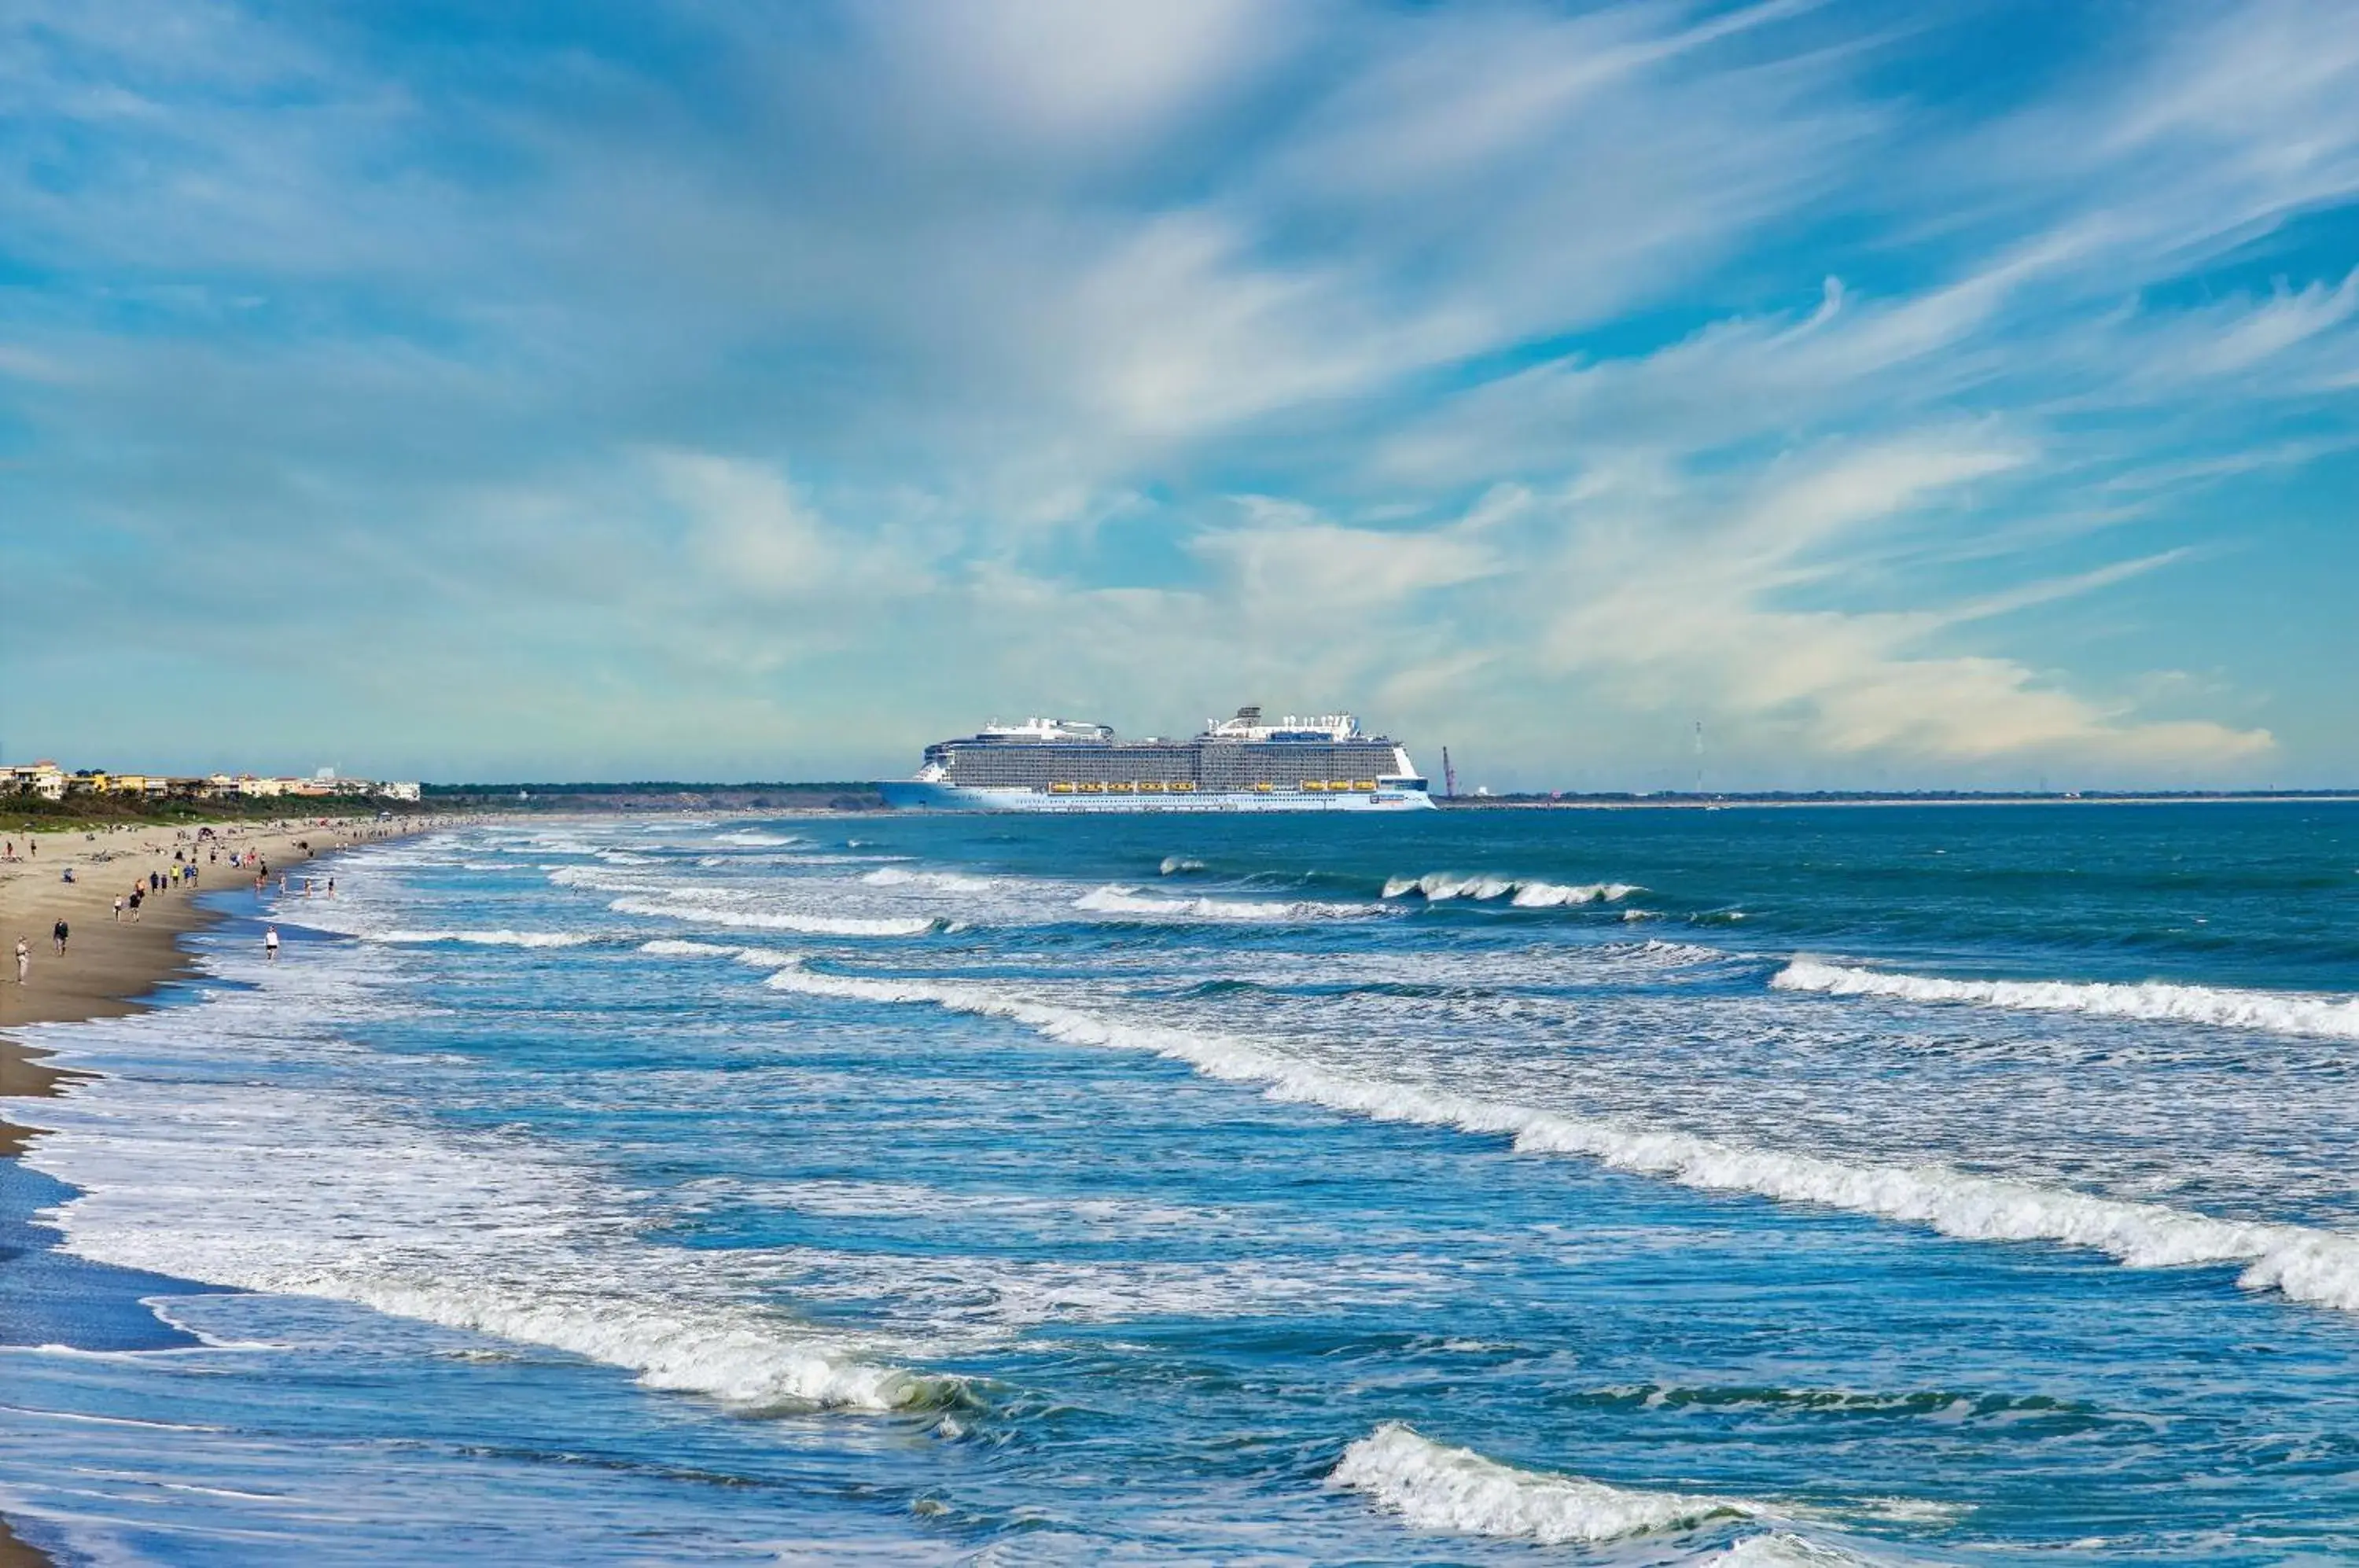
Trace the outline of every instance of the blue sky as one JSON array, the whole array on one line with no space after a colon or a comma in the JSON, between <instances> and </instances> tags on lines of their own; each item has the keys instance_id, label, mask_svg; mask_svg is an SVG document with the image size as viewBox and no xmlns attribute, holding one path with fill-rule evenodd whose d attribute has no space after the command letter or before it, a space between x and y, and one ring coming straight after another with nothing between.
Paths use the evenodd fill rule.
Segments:
<instances>
[{"instance_id":1,"label":"blue sky","mask_svg":"<svg viewBox=\"0 0 2359 1568\"><path fill-rule=\"evenodd\" d=\"M1237 704L1352 709L1495 787L1683 785L1698 720L1723 787L2359 783L2359 28L2345 4L1472 5L975 0L926 4L337 7L20 1L0 25L0 748L87 765L310 768L433 778L873 776L984 718L1046 711L1169 734Z\"/></svg>"}]
</instances>

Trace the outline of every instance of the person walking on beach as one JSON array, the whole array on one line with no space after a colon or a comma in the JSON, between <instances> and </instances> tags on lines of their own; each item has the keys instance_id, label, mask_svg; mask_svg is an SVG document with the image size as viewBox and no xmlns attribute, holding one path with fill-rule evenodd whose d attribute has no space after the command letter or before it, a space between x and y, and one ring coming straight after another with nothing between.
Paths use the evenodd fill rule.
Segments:
<instances>
[{"instance_id":1,"label":"person walking on beach","mask_svg":"<svg viewBox=\"0 0 2359 1568\"><path fill-rule=\"evenodd\" d=\"M275 963L277 956L281 938L273 924L266 929L265 942L266 960Z\"/></svg>"},{"instance_id":2,"label":"person walking on beach","mask_svg":"<svg viewBox=\"0 0 2359 1568\"><path fill-rule=\"evenodd\" d=\"M30 952L27 941L20 936L14 946L16 969L16 981L20 985L27 983L30 963Z\"/></svg>"},{"instance_id":3,"label":"person walking on beach","mask_svg":"<svg viewBox=\"0 0 2359 1568\"><path fill-rule=\"evenodd\" d=\"M114 920L119 923L123 917L125 909L125 900L123 895L119 894L114 898L113 910Z\"/></svg>"},{"instance_id":4,"label":"person walking on beach","mask_svg":"<svg viewBox=\"0 0 2359 1568\"><path fill-rule=\"evenodd\" d=\"M54 924L52 934L54 950L57 955L61 957L66 953L69 935L69 926L66 920L60 917Z\"/></svg>"}]
</instances>

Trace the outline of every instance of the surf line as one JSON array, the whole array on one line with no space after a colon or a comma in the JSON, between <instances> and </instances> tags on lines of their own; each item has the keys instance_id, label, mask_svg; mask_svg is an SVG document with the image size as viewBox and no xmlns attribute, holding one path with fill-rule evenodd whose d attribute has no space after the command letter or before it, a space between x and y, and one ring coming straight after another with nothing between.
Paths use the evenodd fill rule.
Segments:
<instances>
[{"instance_id":1,"label":"surf line","mask_svg":"<svg viewBox=\"0 0 2359 1568\"><path fill-rule=\"evenodd\" d=\"M2241 1263L2239 1287L2348 1312L2359 1312L2359 1236L2297 1225L2225 1220L2183 1210L1958 1171L1943 1166L1855 1166L1815 1156L1774 1152L1679 1132L1633 1128L1611 1121L1504 1104L1331 1072L1245 1040L1122 1020L980 984L856 976L813 970L799 959L771 975L766 984L781 991L882 1004L930 1005L959 1013L1006 1018L1067 1043L1139 1051L1180 1062L1212 1078L1259 1084L1273 1100L1312 1104L1375 1119L1507 1137L1518 1153L1572 1155L1701 1191L1743 1192L1930 1227L1953 1238L1984 1241L2047 1241L2098 1251L2132 1269Z\"/></svg>"}]
</instances>

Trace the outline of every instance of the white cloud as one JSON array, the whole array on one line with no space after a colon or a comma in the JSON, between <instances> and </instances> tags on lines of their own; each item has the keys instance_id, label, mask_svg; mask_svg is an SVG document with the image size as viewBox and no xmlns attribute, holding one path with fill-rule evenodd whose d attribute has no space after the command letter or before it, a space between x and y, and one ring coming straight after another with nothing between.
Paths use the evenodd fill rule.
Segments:
<instances>
[{"instance_id":1,"label":"white cloud","mask_svg":"<svg viewBox=\"0 0 2359 1568\"><path fill-rule=\"evenodd\" d=\"M2202 724L2145 724L2074 694L2006 658L1930 651L1945 630L2009 607L1990 600L1958 610L1854 613L1790 607L1782 597L1796 586L1843 572L1844 552L1860 552L1933 504L1957 504L1959 487L2019 468L2027 453L1955 433L1819 456L1718 518L1635 518L1614 512L1612 495L1592 498L1603 518L1571 516L1571 544L1550 586L1562 596L1544 649L1560 669L1596 671L1645 702L1683 700L1748 726L1764 745L1776 740L1823 756L1878 755L1941 764L2049 757L2184 768L2233 764L2270 748L2267 734ZM2104 586L2153 561L2043 585L2049 600Z\"/></svg>"},{"instance_id":2,"label":"white cloud","mask_svg":"<svg viewBox=\"0 0 2359 1568\"><path fill-rule=\"evenodd\" d=\"M0 228L61 288L1 302L0 410L36 432L19 484L62 520L155 546L204 533L226 560L300 541L325 604L342 569L428 641L449 621L597 659L652 713L702 681L732 720L844 734L830 703L1068 702L1163 722L1237 701L1397 704L1401 727L1473 712L1536 773L1573 757L1565 714L1706 712L1767 756L1948 767L2073 754L2130 767L2233 768L2267 749L2262 732L2148 713L2137 663L2200 662L2151 629L2078 668L2037 632L2182 560L2186 538L2072 543L2156 517L2175 494L2336 451L2359 297L2348 258L2205 292L2184 276L2359 190L2359 38L2332 4L2150 14L2014 104L1969 97L1938 117L1877 94L1877 65L1919 44L1807 5L1414 7L980 1L799 13L692 12L677 24L700 48L643 53L588 37L453 60L315 16L161 4L133 17L60 6L0 27L0 83L33 135L0 147ZM2317 429L2265 432L2266 408L2303 398ZM2245 712L2229 679L2169 702ZM1579 745L1612 757L1620 732L1600 724Z\"/></svg>"}]
</instances>

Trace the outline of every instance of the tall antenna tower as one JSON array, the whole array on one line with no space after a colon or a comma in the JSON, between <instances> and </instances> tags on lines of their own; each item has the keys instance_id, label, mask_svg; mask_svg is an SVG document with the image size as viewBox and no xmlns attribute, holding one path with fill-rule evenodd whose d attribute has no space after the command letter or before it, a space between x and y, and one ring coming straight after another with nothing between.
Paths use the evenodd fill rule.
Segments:
<instances>
[{"instance_id":1,"label":"tall antenna tower","mask_svg":"<svg viewBox=\"0 0 2359 1568\"><path fill-rule=\"evenodd\" d=\"M1704 756L1704 736L1702 721L1699 719L1694 722L1693 741L1695 763L1695 794L1701 798L1704 792L1703 761Z\"/></svg>"},{"instance_id":2,"label":"tall antenna tower","mask_svg":"<svg viewBox=\"0 0 2359 1568\"><path fill-rule=\"evenodd\" d=\"M1441 751L1444 766L1445 799L1455 799L1455 783L1454 769L1451 763L1448 748L1444 746Z\"/></svg>"}]
</instances>

